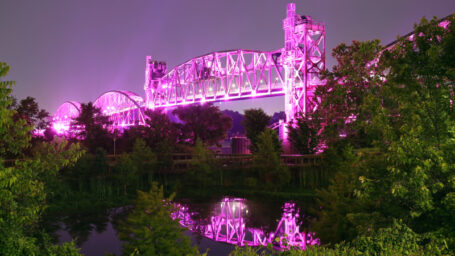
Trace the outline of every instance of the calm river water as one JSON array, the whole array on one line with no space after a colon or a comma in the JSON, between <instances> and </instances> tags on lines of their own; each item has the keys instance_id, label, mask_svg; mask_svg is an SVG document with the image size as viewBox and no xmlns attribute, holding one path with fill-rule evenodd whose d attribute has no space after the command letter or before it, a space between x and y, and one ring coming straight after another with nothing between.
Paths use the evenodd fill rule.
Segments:
<instances>
[{"instance_id":1,"label":"calm river water","mask_svg":"<svg viewBox=\"0 0 455 256\"><path fill-rule=\"evenodd\" d=\"M236 244L248 244L253 246L272 242L277 247L283 246L276 237L287 235L288 239L287 243L302 247L311 244L318 244L318 239L308 230L313 220L305 214L310 203L300 202L296 203L286 202L271 202L260 200L248 200L239 198L225 197L203 202L199 202L192 200L180 200L175 204L177 211L172 217L181 219L180 224L194 231L189 230L184 233L191 237L193 244L197 246L201 252L205 252L209 247L208 255L228 255L234 248ZM107 210L94 210L90 212L76 213L61 217L57 217L53 219L55 235L59 242L66 242L75 239L83 254L88 256L103 255L107 253L113 253L120 256L122 252L121 242L118 238L116 227L119 220L124 219L128 209L124 208Z\"/></svg>"}]
</instances>

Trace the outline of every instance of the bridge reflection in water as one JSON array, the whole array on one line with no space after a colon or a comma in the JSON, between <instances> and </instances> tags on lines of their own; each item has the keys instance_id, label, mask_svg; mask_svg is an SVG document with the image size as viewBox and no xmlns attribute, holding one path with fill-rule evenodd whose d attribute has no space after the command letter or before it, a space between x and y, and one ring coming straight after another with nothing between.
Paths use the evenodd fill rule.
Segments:
<instances>
[{"instance_id":1,"label":"bridge reflection in water","mask_svg":"<svg viewBox=\"0 0 455 256\"><path fill-rule=\"evenodd\" d=\"M246 245L251 246L258 246L262 245L273 244L276 249L284 249L292 247L296 247L304 250L309 245L320 245L319 238L315 238L313 232L301 232L297 220L299 217L299 211L294 203L286 202L282 208L283 212L275 231L267 232L260 228L248 227L246 221L249 214L246 200L238 198L230 198L226 197L220 202L215 205L211 216L206 220L195 220L194 217L198 213L193 212L186 206L179 204L175 204L175 211L170 215L174 219L178 219L180 224L185 227L194 232L198 232L203 236L216 241L242 246Z\"/></svg>"}]
</instances>

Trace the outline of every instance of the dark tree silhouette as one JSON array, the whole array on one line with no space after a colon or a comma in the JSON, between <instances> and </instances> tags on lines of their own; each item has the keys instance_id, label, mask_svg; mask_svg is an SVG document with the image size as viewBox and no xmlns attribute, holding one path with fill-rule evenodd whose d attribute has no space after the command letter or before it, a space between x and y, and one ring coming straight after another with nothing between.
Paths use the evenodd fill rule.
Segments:
<instances>
[{"instance_id":1,"label":"dark tree silhouette","mask_svg":"<svg viewBox=\"0 0 455 256\"><path fill-rule=\"evenodd\" d=\"M247 138L251 141L250 148L250 152L257 152L258 142L258 135L263 132L266 128L269 122L271 117L266 114L262 109L249 109L245 111L245 115L244 113L245 118L242 123L245 128Z\"/></svg>"},{"instance_id":2,"label":"dark tree silhouette","mask_svg":"<svg viewBox=\"0 0 455 256\"><path fill-rule=\"evenodd\" d=\"M20 101L19 104L15 103L15 108L20 118L25 119L28 125L32 126L37 129L46 129L49 125L49 114L45 109L40 109L38 104L34 98L29 96ZM13 99L14 104L15 99Z\"/></svg>"},{"instance_id":3,"label":"dark tree silhouette","mask_svg":"<svg viewBox=\"0 0 455 256\"><path fill-rule=\"evenodd\" d=\"M94 152L97 147L103 147L106 151L110 151L112 142L109 135L108 127L111 123L108 117L103 115L100 109L94 106L92 102L85 104L81 104L81 111L79 116L73 119L73 121L71 124L71 129L76 132L76 137L81 140L90 152Z\"/></svg>"},{"instance_id":4,"label":"dark tree silhouette","mask_svg":"<svg viewBox=\"0 0 455 256\"><path fill-rule=\"evenodd\" d=\"M320 119L314 118L308 114L304 116L301 112L295 120L291 121L287 126L289 130L288 138L295 150L301 154L313 154L317 151L317 147L320 142L320 137L317 133L321 130Z\"/></svg>"},{"instance_id":5,"label":"dark tree silhouette","mask_svg":"<svg viewBox=\"0 0 455 256\"><path fill-rule=\"evenodd\" d=\"M145 110L146 120L146 131L145 138L148 145L153 149L157 148L164 143L174 146L177 142L178 132L179 134L178 128L175 123L171 122L169 116L161 110Z\"/></svg>"},{"instance_id":6,"label":"dark tree silhouette","mask_svg":"<svg viewBox=\"0 0 455 256\"><path fill-rule=\"evenodd\" d=\"M184 141L194 146L197 139L201 139L205 144L210 145L216 144L222 139L226 138L227 132L232 126L232 119L221 112L218 107L211 104L195 104L185 107L179 107L173 111L183 123L182 128L182 133Z\"/></svg>"}]
</instances>

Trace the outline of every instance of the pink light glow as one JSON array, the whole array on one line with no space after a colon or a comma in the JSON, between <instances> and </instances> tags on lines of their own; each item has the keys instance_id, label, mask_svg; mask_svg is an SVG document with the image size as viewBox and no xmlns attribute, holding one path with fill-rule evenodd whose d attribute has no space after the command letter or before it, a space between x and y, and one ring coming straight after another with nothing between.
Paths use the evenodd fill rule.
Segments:
<instances>
[{"instance_id":1,"label":"pink light glow","mask_svg":"<svg viewBox=\"0 0 455 256\"><path fill-rule=\"evenodd\" d=\"M53 120L52 125L51 127L55 130L58 135L64 135L68 133L70 128L70 124L73 118L77 117L79 115L80 107L80 103L72 101L68 101L64 103L57 109L57 110L52 120Z\"/></svg>"},{"instance_id":2,"label":"pink light glow","mask_svg":"<svg viewBox=\"0 0 455 256\"><path fill-rule=\"evenodd\" d=\"M447 28L450 23L448 20L445 20L441 22L440 21L439 26L445 29L447 29Z\"/></svg>"},{"instance_id":3,"label":"pink light glow","mask_svg":"<svg viewBox=\"0 0 455 256\"><path fill-rule=\"evenodd\" d=\"M183 206L179 204L175 204L175 211L170 215L174 219L178 219L180 224L192 231L201 233L201 235L219 242L224 242L241 246L247 245L252 246L266 245L272 242L277 249L288 249L291 247L297 247L304 250L309 246L321 244L319 239L313 237L315 233L309 233L301 232L297 220L299 213L294 203L285 203L283 209L283 214L274 232L266 232L261 229L246 226L246 218L248 214L248 207L244 199L236 198L224 198L215 208L212 215L206 220L195 220L191 217L196 214L190 211L188 207Z\"/></svg>"},{"instance_id":4,"label":"pink light glow","mask_svg":"<svg viewBox=\"0 0 455 256\"><path fill-rule=\"evenodd\" d=\"M54 122L52 126L52 127L56 132L58 135L62 135L68 132L69 130L69 125L67 125L61 122Z\"/></svg>"}]
</instances>

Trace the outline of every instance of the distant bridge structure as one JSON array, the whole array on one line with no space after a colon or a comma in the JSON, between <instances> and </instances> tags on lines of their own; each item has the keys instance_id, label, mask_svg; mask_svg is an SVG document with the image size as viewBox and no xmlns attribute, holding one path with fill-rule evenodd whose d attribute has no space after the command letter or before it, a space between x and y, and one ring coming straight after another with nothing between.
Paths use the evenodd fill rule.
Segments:
<instances>
[{"instance_id":1,"label":"distant bridge structure","mask_svg":"<svg viewBox=\"0 0 455 256\"><path fill-rule=\"evenodd\" d=\"M125 91L113 90L104 93L100 96L94 101L94 106L100 108L101 112L105 115L109 116L112 122L113 127L119 127L124 128L129 126L140 125L145 125L145 117L143 111L144 100L138 95L129 91Z\"/></svg>"},{"instance_id":2,"label":"distant bridge structure","mask_svg":"<svg viewBox=\"0 0 455 256\"><path fill-rule=\"evenodd\" d=\"M53 128L57 133L64 133L64 132L69 130L70 128L71 123L73 119L79 116L81 109L81 105L79 102L73 101L67 101L60 105L55 114L52 118L52 122Z\"/></svg>"},{"instance_id":3,"label":"distant bridge structure","mask_svg":"<svg viewBox=\"0 0 455 256\"><path fill-rule=\"evenodd\" d=\"M295 3L288 3L287 8L287 17L283 20L284 38L284 48L269 52L246 50L235 50L215 52L192 59L174 68L166 73L166 63L155 61L148 55L146 59L145 82L144 88L146 97L145 101L134 93L122 91L110 91L105 93L96 100L94 104L110 117L114 128L122 129L127 126L144 124L145 120L143 112L146 109L164 108L190 104L231 100L248 99L258 97L285 96L285 110L287 121L292 120L299 111L304 113L317 107L318 103L313 101L314 92L316 87L325 84L319 78L318 73L325 69L325 24L314 21L310 16L302 16L295 14ZM70 130L69 123L73 115L65 112L64 108L75 113L71 106L65 106L66 101L53 117L53 127L60 133Z\"/></svg>"}]
</instances>

